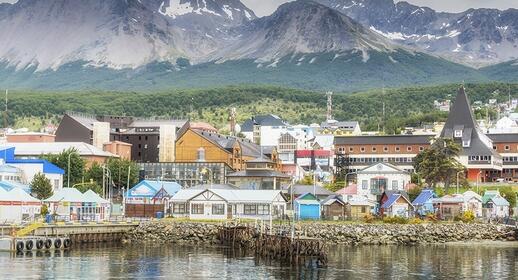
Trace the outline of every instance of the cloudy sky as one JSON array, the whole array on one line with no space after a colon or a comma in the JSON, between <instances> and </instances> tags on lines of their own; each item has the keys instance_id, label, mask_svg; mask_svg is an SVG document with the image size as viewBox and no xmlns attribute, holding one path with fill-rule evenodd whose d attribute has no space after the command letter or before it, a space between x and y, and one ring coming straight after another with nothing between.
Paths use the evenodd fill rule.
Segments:
<instances>
[{"instance_id":1,"label":"cloudy sky","mask_svg":"<svg viewBox=\"0 0 518 280\"><path fill-rule=\"evenodd\" d=\"M405 0L408 2L422 6L427 6L440 11L460 12L472 8L496 8L501 9L514 8L518 8L518 0ZM240 0L255 11L258 16L270 15L280 4L291 1L289 0ZM0 0L0 2L8 2L12 3L18 0ZM402 0L395 0L400 1Z\"/></svg>"}]
</instances>

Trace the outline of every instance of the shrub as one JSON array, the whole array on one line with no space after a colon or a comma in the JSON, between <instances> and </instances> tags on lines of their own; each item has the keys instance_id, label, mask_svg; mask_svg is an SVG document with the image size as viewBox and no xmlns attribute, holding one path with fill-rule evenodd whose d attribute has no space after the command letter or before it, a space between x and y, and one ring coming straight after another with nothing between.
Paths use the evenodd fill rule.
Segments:
<instances>
[{"instance_id":1,"label":"shrub","mask_svg":"<svg viewBox=\"0 0 518 280\"><path fill-rule=\"evenodd\" d=\"M433 222L437 222L438 220L438 219L436 215L437 214L429 213L431 214L427 214L426 219L427 220Z\"/></svg>"},{"instance_id":2,"label":"shrub","mask_svg":"<svg viewBox=\"0 0 518 280\"><path fill-rule=\"evenodd\" d=\"M395 216L393 217L384 217L383 220L384 223L393 224L406 224L410 221L408 219L404 217Z\"/></svg>"},{"instance_id":3,"label":"shrub","mask_svg":"<svg viewBox=\"0 0 518 280\"><path fill-rule=\"evenodd\" d=\"M471 212L470 210L462 213L459 217L460 221L467 223L473 222L475 219L475 215L472 210Z\"/></svg>"},{"instance_id":4,"label":"shrub","mask_svg":"<svg viewBox=\"0 0 518 280\"><path fill-rule=\"evenodd\" d=\"M422 220L418 218L413 218L409 220L409 223L412 224L419 224L423 223L423 220Z\"/></svg>"},{"instance_id":5,"label":"shrub","mask_svg":"<svg viewBox=\"0 0 518 280\"><path fill-rule=\"evenodd\" d=\"M49 214L48 206L45 204L43 204L41 208L41 216L45 217L48 213Z\"/></svg>"},{"instance_id":6,"label":"shrub","mask_svg":"<svg viewBox=\"0 0 518 280\"><path fill-rule=\"evenodd\" d=\"M365 214L367 215L363 216L363 221L366 223L373 223L375 221L375 217L371 214Z\"/></svg>"}]
</instances>

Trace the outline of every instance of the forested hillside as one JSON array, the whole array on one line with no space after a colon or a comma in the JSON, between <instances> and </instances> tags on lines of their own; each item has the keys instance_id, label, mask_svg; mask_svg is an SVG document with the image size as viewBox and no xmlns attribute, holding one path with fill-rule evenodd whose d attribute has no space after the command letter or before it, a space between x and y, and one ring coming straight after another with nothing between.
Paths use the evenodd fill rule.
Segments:
<instances>
[{"instance_id":1,"label":"forested hillside","mask_svg":"<svg viewBox=\"0 0 518 280\"><path fill-rule=\"evenodd\" d=\"M45 92L15 91L9 93L9 113L11 125L24 117L52 118L60 115L67 111L77 111L95 114L128 115L143 117L163 117L188 118L210 122L220 128L226 127L227 119L227 110L232 107L237 107L239 123L255 114L273 113L278 115L292 123L317 123L325 119L326 100L324 93L276 87L244 86L231 86L209 89L174 90L155 92L109 92L93 91L71 92ZM389 134L398 128L417 125L445 119L447 114L433 109L433 101L454 97L459 84L451 84L442 86L387 89L384 94L381 89L366 92L348 93L335 93L333 98L334 117L339 120L359 120L365 130L372 130L384 125ZM508 99L509 85L501 83L489 83L485 84L467 84L466 88L472 102L478 100L486 102L490 98L496 98L503 102ZM510 89L513 96L518 98L518 84L511 84ZM385 119L382 115L382 105L385 101L386 111Z\"/></svg>"}]
</instances>

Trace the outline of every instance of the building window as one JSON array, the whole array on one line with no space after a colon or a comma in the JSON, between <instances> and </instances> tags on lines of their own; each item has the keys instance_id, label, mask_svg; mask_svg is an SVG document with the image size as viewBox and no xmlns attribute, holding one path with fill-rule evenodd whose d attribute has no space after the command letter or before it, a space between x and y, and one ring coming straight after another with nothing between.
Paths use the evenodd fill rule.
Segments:
<instances>
[{"instance_id":1,"label":"building window","mask_svg":"<svg viewBox=\"0 0 518 280\"><path fill-rule=\"evenodd\" d=\"M224 215L224 211L225 205L223 204L213 204L212 207L212 214L215 215Z\"/></svg>"},{"instance_id":2,"label":"building window","mask_svg":"<svg viewBox=\"0 0 518 280\"><path fill-rule=\"evenodd\" d=\"M398 181L397 180L393 180L392 183L392 188L393 190L397 190L398 188Z\"/></svg>"},{"instance_id":3,"label":"building window","mask_svg":"<svg viewBox=\"0 0 518 280\"><path fill-rule=\"evenodd\" d=\"M372 152L376 152L377 150L377 148L376 147L372 147Z\"/></svg>"},{"instance_id":4,"label":"building window","mask_svg":"<svg viewBox=\"0 0 518 280\"><path fill-rule=\"evenodd\" d=\"M389 150L389 148L385 146L383 149L384 149L384 152L388 152Z\"/></svg>"},{"instance_id":5,"label":"building window","mask_svg":"<svg viewBox=\"0 0 518 280\"><path fill-rule=\"evenodd\" d=\"M365 206L361 206L361 213L363 214L367 213L367 207Z\"/></svg>"},{"instance_id":6,"label":"building window","mask_svg":"<svg viewBox=\"0 0 518 280\"><path fill-rule=\"evenodd\" d=\"M367 190L368 188L368 180L362 180L362 188L363 190Z\"/></svg>"},{"instance_id":7,"label":"building window","mask_svg":"<svg viewBox=\"0 0 518 280\"><path fill-rule=\"evenodd\" d=\"M197 151L197 161L205 161L205 149L201 148L200 147Z\"/></svg>"},{"instance_id":8,"label":"building window","mask_svg":"<svg viewBox=\"0 0 518 280\"><path fill-rule=\"evenodd\" d=\"M462 144L464 148L465 147L470 147L470 140L463 140Z\"/></svg>"},{"instance_id":9,"label":"building window","mask_svg":"<svg viewBox=\"0 0 518 280\"><path fill-rule=\"evenodd\" d=\"M412 151L412 146L407 146L407 151L410 151L408 152Z\"/></svg>"},{"instance_id":10,"label":"building window","mask_svg":"<svg viewBox=\"0 0 518 280\"><path fill-rule=\"evenodd\" d=\"M257 214L260 215L268 215L270 214L270 210L269 205L258 205L257 208Z\"/></svg>"},{"instance_id":11,"label":"building window","mask_svg":"<svg viewBox=\"0 0 518 280\"><path fill-rule=\"evenodd\" d=\"M354 150L354 148L353 147L349 147L349 152L351 152L351 154Z\"/></svg>"},{"instance_id":12,"label":"building window","mask_svg":"<svg viewBox=\"0 0 518 280\"><path fill-rule=\"evenodd\" d=\"M505 151L509 151L510 150L510 146L509 145L505 145L504 149Z\"/></svg>"},{"instance_id":13,"label":"building window","mask_svg":"<svg viewBox=\"0 0 518 280\"><path fill-rule=\"evenodd\" d=\"M365 147L361 147L360 150L361 152L365 152Z\"/></svg>"},{"instance_id":14,"label":"building window","mask_svg":"<svg viewBox=\"0 0 518 280\"><path fill-rule=\"evenodd\" d=\"M419 151L424 151L424 147L420 146L419 149Z\"/></svg>"},{"instance_id":15,"label":"building window","mask_svg":"<svg viewBox=\"0 0 518 280\"><path fill-rule=\"evenodd\" d=\"M173 203L173 214L184 214L185 212L185 204L181 203L179 204L175 203L174 205Z\"/></svg>"},{"instance_id":16,"label":"building window","mask_svg":"<svg viewBox=\"0 0 518 280\"><path fill-rule=\"evenodd\" d=\"M400 147L396 147L395 150L396 152L400 152Z\"/></svg>"},{"instance_id":17,"label":"building window","mask_svg":"<svg viewBox=\"0 0 518 280\"><path fill-rule=\"evenodd\" d=\"M455 134L454 134L456 138L461 138L462 136L462 130L455 130Z\"/></svg>"},{"instance_id":18,"label":"building window","mask_svg":"<svg viewBox=\"0 0 518 280\"><path fill-rule=\"evenodd\" d=\"M245 204L244 207L244 214L247 215L256 215L257 213L257 206L255 205L249 204Z\"/></svg>"},{"instance_id":19,"label":"building window","mask_svg":"<svg viewBox=\"0 0 518 280\"><path fill-rule=\"evenodd\" d=\"M192 204L191 207L191 214L203 214L204 212L204 205L202 204Z\"/></svg>"}]
</instances>

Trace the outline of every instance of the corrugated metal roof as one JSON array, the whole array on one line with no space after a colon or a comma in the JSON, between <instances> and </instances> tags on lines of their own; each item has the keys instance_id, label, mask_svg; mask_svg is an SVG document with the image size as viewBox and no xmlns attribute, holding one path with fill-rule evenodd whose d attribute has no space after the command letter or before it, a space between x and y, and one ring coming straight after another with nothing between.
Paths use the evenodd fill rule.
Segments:
<instances>
[{"instance_id":1,"label":"corrugated metal roof","mask_svg":"<svg viewBox=\"0 0 518 280\"><path fill-rule=\"evenodd\" d=\"M507 134L487 134L487 135L493 142L494 143L518 143L518 133L509 133Z\"/></svg>"},{"instance_id":2,"label":"corrugated metal roof","mask_svg":"<svg viewBox=\"0 0 518 280\"><path fill-rule=\"evenodd\" d=\"M7 201L26 202L39 202L41 201L33 197L23 190L19 188L14 188L9 191L5 192L0 192L0 201Z\"/></svg>"},{"instance_id":3,"label":"corrugated metal roof","mask_svg":"<svg viewBox=\"0 0 518 280\"><path fill-rule=\"evenodd\" d=\"M46 202L72 202L76 203L91 202L96 202L86 198L80 191L74 188L63 188L53 194L50 198L43 200Z\"/></svg>"},{"instance_id":4,"label":"corrugated metal roof","mask_svg":"<svg viewBox=\"0 0 518 280\"><path fill-rule=\"evenodd\" d=\"M96 193L91 190L87 190L83 195L86 200L90 200L96 202L94 203L103 204L107 204L111 203L109 201L104 199L101 197Z\"/></svg>"},{"instance_id":5,"label":"corrugated metal roof","mask_svg":"<svg viewBox=\"0 0 518 280\"><path fill-rule=\"evenodd\" d=\"M510 204L507 200L502 197L498 195L493 197L492 196L491 201L497 206L510 206Z\"/></svg>"},{"instance_id":6,"label":"corrugated metal roof","mask_svg":"<svg viewBox=\"0 0 518 280\"><path fill-rule=\"evenodd\" d=\"M416 198L412 203L412 204L416 206L423 205L428 202L434 197L434 192L431 190L423 190Z\"/></svg>"},{"instance_id":7,"label":"corrugated metal roof","mask_svg":"<svg viewBox=\"0 0 518 280\"><path fill-rule=\"evenodd\" d=\"M81 156L89 156L112 157L118 157L120 156L99 149L92 145L86 143L80 142L43 142L41 143L10 143L4 146L1 146L0 149L15 148L15 156L24 156L28 157L32 156L37 157L43 154L58 154L68 149L72 148L76 149Z\"/></svg>"},{"instance_id":8,"label":"corrugated metal roof","mask_svg":"<svg viewBox=\"0 0 518 280\"><path fill-rule=\"evenodd\" d=\"M381 207L382 208L387 209L385 208L390 208L401 196L400 194L391 194L387 200Z\"/></svg>"}]
</instances>

